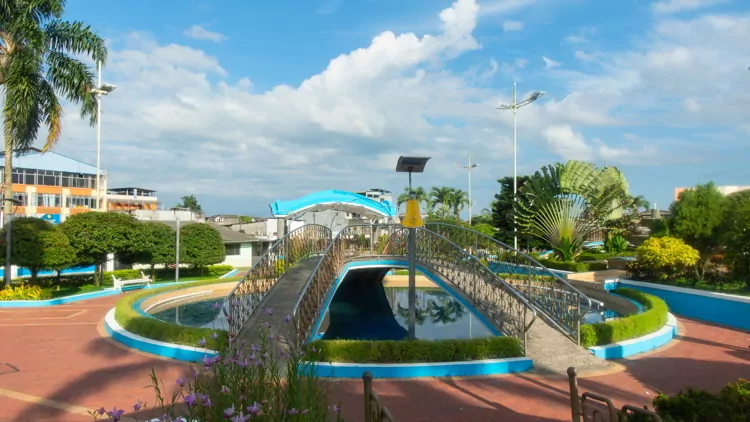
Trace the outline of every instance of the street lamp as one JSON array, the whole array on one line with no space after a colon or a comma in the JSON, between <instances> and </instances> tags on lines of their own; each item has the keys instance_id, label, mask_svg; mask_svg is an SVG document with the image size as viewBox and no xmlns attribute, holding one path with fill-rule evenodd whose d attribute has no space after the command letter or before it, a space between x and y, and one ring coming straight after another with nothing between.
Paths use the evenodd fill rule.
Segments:
<instances>
[{"instance_id":1,"label":"street lamp","mask_svg":"<svg viewBox=\"0 0 750 422\"><path fill-rule=\"evenodd\" d=\"M418 204L415 208L414 201L417 201L416 196L412 190L412 173L422 173L430 157L406 157L399 157L396 169L397 172L407 172L409 175L409 184L408 186L410 198L407 207L407 214L404 219L403 225L409 228L408 235L407 253L408 265L408 297L409 313L408 330L410 339L416 339L416 227L421 225L421 221ZM412 215L415 211L417 216Z\"/></svg>"},{"instance_id":2,"label":"street lamp","mask_svg":"<svg viewBox=\"0 0 750 422\"><path fill-rule=\"evenodd\" d=\"M460 166L461 168L468 169L468 173L469 189L468 193L469 197L469 210L468 208L469 216L468 221L470 226L472 223L472 191L471 174L471 170L480 164L473 164L471 160L471 152L468 155L468 165L464 166Z\"/></svg>"},{"instance_id":3,"label":"street lamp","mask_svg":"<svg viewBox=\"0 0 750 422\"><path fill-rule=\"evenodd\" d=\"M189 209L181 207L175 207L170 209L174 212L176 223L176 250L175 273L175 282L179 282L180 251L180 221L179 216L177 212L180 211L189 211Z\"/></svg>"},{"instance_id":4,"label":"street lamp","mask_svg":"<svg viewBox=\"0 0 750 422\"><path fill-rule=\"evenodd\" d=\"M516 201L517 189L517 110L520 108L532 103L542 97L546 93L541 91L535 91L528 97L520 102L516 102L516 84L514 81L513 86L513 103L510 105L501 105L498 109L513 111L513 200ZM517 239L517 228L515 210L514 211L514 249L518 250Z\"/></svg>"},{"instance_id":5,"label":"street lamp","mask_svg":"<svg viewBox=\"0 0 750 422\"><path fill-rule=\"evenodd\" d=\"M102 64L100 60L97 64L98 80L97 87L91 91L95 94L97 109L97 124L96 153L96 208L101 210L100 195L101 197L100 180L100 156L101 134L101 97L107 95L116 89L117 85L105 84L102 83Z\"/></svg>"},{"instance_id":6,"label":"street lamp","mask_svg":"<svg viewBox=\"0 0 750 422\"><path fill-rule=\"evenodd\" d=\"M4 284L6 288L10 286L12 278L11 277L11 239L12 219L10 215L3 215L2 219L4 223L6 232L5 264L3 279L4 277ZM21 201L15 198L3 198L3 201L7 201L17 206L22 205ZM0 212L4 212L1 209Z\"/></svg>"}]
</instances>

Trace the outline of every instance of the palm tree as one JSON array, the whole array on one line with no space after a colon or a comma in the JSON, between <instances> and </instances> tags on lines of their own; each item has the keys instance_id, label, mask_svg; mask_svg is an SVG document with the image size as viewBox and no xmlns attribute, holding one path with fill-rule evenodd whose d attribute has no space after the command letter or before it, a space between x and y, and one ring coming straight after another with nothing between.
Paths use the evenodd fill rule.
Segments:
<instances>
[{"instance_id":1,"label":"palm tree","mask_svg":"<svg viewBox=\"0 0 750 422\"><path fill-rule=\"evenodd\" d=\"M64 13L65 0L0 0L0 84L5 95L2 115L4 126L4 199L12 198L12 158L14 149L28 148L32 145L41 126L46 126L48 133L43 151L49 150L60 138L63 110L58 95L73 103L81 105L81 118L88 118L92 126L96 121L96 99L92 89L94 85L94 76L91 69L73 56L85 54L97 62L106 62L107 50L103 39L93 32L90 27L80 22L70 22L59 20ZM4 201L6 216L11 212L11 201Z\"/></svg>"},{"instance_id":2,"label":"palm tree","mask_svg":"<svg viewBox=\"0 0 750 422\"><path fill-rule=\"evenodd\" d=\"M460 221L460 213L466 204L467 206L469 202L468 197L466 192L460 189L453 189L449 198L450 207L455 215L457 221Z\"/></svg>"},{"instance_id":3,"label":"palm tree","mask_svg":"<svg viewBox=\"0 0 750 422\"><path fill-rule=\"evenodd\" d=\"M412 187L412 191L415 195L416 199L421 203L425 203L429 208L429 198L425 191L423 187ZM408 187L405 187L403 193L398 196L397 201L397 208L400 209L401 205L407 202L410 198L410 192Z\"/></svg>"},{"instance_id":4,"label":"palm tree","mask_svg":"<svg viewBox=\"0 0 750 422\"><path fill-rule=\"evenodd\" d=\"M444 187L433 187L431 190L429 195L432 205L438 207L437 211L439 218L445 218L451 210L451 200L453 193L453 188L442 186Z\"/></svg>"}]
</instances>

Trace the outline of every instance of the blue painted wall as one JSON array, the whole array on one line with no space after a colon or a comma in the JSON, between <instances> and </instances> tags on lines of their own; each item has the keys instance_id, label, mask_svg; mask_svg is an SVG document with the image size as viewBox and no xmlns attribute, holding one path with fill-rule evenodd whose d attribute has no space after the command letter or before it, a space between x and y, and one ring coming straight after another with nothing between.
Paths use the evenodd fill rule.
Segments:
<instances>
[{"instance_id":1,"label":"blue painted wall","mask_svg":"<svg viewBox=\"0 0 750 422\"><path fill-rule=\"evenodd\" d=\"M694 293L686 289L679 289L683 291L666 290L657 286L644 286L643 283L634 284L624 280L620 280L622 285L659 297L665 301L673 314L750 331L750 297L745 301L722 298L698 291Z\"/></svg>"}]
</instances>

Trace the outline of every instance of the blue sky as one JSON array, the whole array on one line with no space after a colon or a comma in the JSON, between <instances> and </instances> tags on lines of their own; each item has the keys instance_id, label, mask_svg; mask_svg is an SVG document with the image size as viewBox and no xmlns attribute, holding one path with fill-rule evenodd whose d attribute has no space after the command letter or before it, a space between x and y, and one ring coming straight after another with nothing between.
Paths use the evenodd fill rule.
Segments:
<instances>
[{"instance_id":1,"label":"blue sky","mask_svg":"<svg viewBox=\"0 0 750 422\"><path fill-rule=\"evenodd\" d=\"M102 163L110 172L110 186L136 185L157 190L165 206L172 206L181 195L196 194L208 213L232 212L265 216L273 199L288 200L316 190L382 188L401 192L407 180L393 172L396 158L403 153L433 156L426 172L415 177L415 184L468 187L466 172L457 168L470 152L481 166L473 172L474 211L488 207L500 177L512 174L511 115L494 108L510 101L512 82L517 80L520 97L538 89L547 93L540 101L518 111L519 175L553 162L580 159L620 167L629 181L632 194L642 194L663 208L671 202L674 188L712 180L721 185L750 185L748 105L750 101L750 3L737 0L455 0L330 0L261 2L192 0L112 0L105 2L79 0L69 3L65 18L85 21L109 40L110 58L104 70L105 81L121 86L104 103ZM93 163L95 159L94 132L69 111L59 151Z\"/></svg>"}]
</instances>

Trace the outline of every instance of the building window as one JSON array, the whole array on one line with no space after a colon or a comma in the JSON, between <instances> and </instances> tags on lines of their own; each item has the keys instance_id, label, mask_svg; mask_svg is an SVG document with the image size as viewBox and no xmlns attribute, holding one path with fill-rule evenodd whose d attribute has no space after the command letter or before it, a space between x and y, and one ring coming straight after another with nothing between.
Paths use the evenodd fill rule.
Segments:
<instances>
[{"instance_id":1,"label":"building window","mask_svg":"<svg viewBox=\"0 0 750 422\"><path fill-rule=\"evenodd\" d=\"M66 208L88 208L92 209L95 208L96 199L88 196L68 196L66 199Z\"/></svg>"},{"instance_id":2,"label":"building window","mask_svg":"<svg viewBox=\"0 0 750 422\"><path fill-rule=\"evenodd\" d=\"M36 195L37 202L36 206L43 207L61 207L61 195L55 194L40 193Z\"/></svg>"},{"instance_id":3,"label":"building window","mask_svg":"<svg viewBox=\"0 0 750 422\"><path fill-rule=\"evenodd\" d=\"M17 200L20 201L20 206L29 206L28 199L29 199L27 193L19 193L15 192L12 194L12 198Z\"/></svg>"},{"instance_id":4,"label":"building window","mask_svg":"<svg viewBox=\"0 0 750 422\"><path fill-rule=\"evenodd\" d=\"M226 255L229 256L238 256L240 255L241 245L239 244L227 244L225 245L226 249Z\"/></svg>"}]
</instances>

